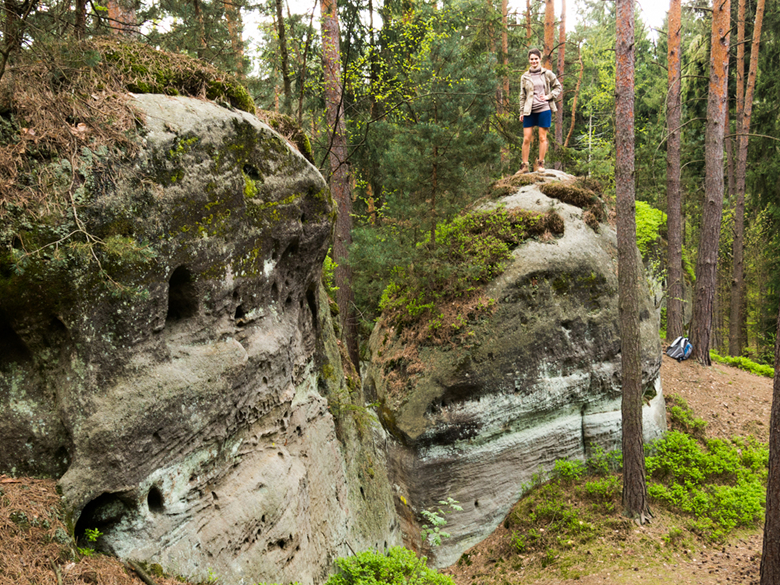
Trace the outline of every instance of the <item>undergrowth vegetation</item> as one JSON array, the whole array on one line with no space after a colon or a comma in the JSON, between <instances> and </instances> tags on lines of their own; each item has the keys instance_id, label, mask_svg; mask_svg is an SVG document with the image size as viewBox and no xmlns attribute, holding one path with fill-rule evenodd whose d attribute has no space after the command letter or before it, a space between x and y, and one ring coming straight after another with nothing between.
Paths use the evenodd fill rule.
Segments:
<instances>
[{"instance_id":1,"label":"undergrowth vegetation","mask_svg":"<svg viewBox=\"0 0 780 585\"><path fill-rule=\"evenodd\" d=\"M710 355L711 359L716 362L736 367L743 370L765 377L774 378L775 369L771 366L757 363L745 357L739 356L734 357L726 356L722 356L711 350Z\"/></svg>"},{"instance_id":2,"label":"undergrowth vegetation","mask_svg":"<svg viewBox=\"0 0 780 585\"><path fill-rule=\"evenodd\" d=\"M372 550L366 551L351 557L336 559L338 572L330 576L325 585L376 585L380 584L397 585L454 585L452 578L427 567L425 557L419 557L413 552L402 547L393 547L385 554Z\"/></svg>"},{"instance_id":3,"label":"undergrowth vegetation","mask_svg":"<svg viewBox=\"0 0 780 585\"><path fill-rule=\"evenodd\" d=\"M435 245L429 241L419 246L413 262L406 268L396 267L393 279L382 295L380 307L389 321L399 327L413 329L416 334L444 341L465 326L471 314L489 310L493 303L487 299L470 305L466 303L478 296L479 287L502 273L513 249L530 237L547 238L562 234L564 227L562 218L553 211L544 214L499 208L495 210L469 212L437 227ZM450 310L456 300L464 310Z\"/></svg>"},{"instance_id":4,"label":"undergrowth vegetation","mask_svg":"<svg viewBox=\"0 0 780 585\"><path fill-rule=\"evenodd\" d=\"M647 489L656 512L663 507L665 522L673 522L669 532L663 539L645 543L662 556L680 546L689 546L692 539L707 543L722 542L740 527L758 527L763 520L768 459L768 447L751 438L707 439L703 437L703 423L680 398L672 398L672 420L675 428L662 438L646 447ZM505 534L500 550L492 552L508 571L535 567L541 571L554 566L564 578L576 578L588 573L590 551L622 547L634 525L621 514L622 479L619 473L622 462L619 453L594 449L589 461L557 461L548 481L539 472L524 489L528 492L515 506L504 522ZM468 553L459 560L460 566L472 563Z\"/></svg>"}]
</instances>

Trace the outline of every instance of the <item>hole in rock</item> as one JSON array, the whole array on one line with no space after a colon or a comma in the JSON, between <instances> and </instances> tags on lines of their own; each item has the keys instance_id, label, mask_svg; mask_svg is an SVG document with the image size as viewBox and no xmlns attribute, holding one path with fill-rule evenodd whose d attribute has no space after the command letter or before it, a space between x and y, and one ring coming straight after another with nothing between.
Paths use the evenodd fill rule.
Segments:
<instances>
[{"instance_id":1,"label":"hole in rock","mask_svg":"<svg viewBox=\"0 0 780 585\"><path fill-rule=\"evenodd\" d=\"M261 520L261 522L265 523L266 519L266 516L264 515L262 515Z\"/></svg>"},{"instance_id":2,"label":"hole in rock","mask_svg":"<svg viewBox=\"0 0 780 585\"><path fill-rule=\"evenodd\" d=\"M285 301L285 306L286 308L290 308L292 304L292 299L291 295L288 295Z\"/></svg>"},{"instance_id":3,"label":"hole in rock","mask_svg":"<svg viewBox=\"0 0 780 585\"><path fill-rule=\"evenodd\" d=\"M157 486L152 486L149 491L147 497L147 504L150 511L154 513L159 513L163 511L164 507L163 495L160 490Z\"/></svg>"},{"instance_id":4,"label":"hole in rock","mask_svg":"<svg viewBox=\"0 0 780 585\"><path fill-rule=\"evenodd\" d=\"M479 501L477 500L475 500L474 503L475 508L478 508L479 506Z\"/></svg>"},{"instance_id":5,"label":"hole in rock","mask_svg":"<svg viewBox=\"0 0 780 585\"><path fill-rule=\"evenodd\" d=\"M271 288L271 292L272 300L274 300L278 299L279 292L278 291L278 287L276 283L277 282L273 282Z\"/></svg>"},{"instance_id":6,"label":"hole in rock","mask_svg":"<svg viewBox=\"0 0 780 585\"><path fill-rule=\"evenodd\" d=\"M155 441L156 442L162 442L162 439L160 434L159 431L155 431L153 434L153 438Z\"/></svg>"},{"instance_id":7,"label":"hole in rock","mask_svg":"<svg viewBox=\"0 0 780 585\"><path fill-rule=\"evenodd\" d=\"M306 296L306 300L310 311L312 316L312 325L315 331L317 330L318 320L318 315L314 284L307 289Z\"/></svg>"},{"instance_id":8,"label":"hole in rock","mask_svg":"<svg viewBox=\"0 0 780 585\"><path fill-rule=\"evenodd\" d=\"M124 516L128 511L128 506L117 493L103 493L84 506L75 527L74 534L77 542L83 539L87 529L98 529L105 534L113 526L122 520Z\"/></svg>"},{"instance_id":9,"label":"hole in rock","mask_svg":"<svg viewBox=\"0 0 780 585\"><path fill-rule=\"evenodd\" d=\"M299 250L299 242L297 238L294 238L285 250L282 255L282 261L288 258L297 254Z\"/></svg>"},{"instance_id":10,"label":"hole in rock","mask_svg":"<svg viewBox=\"0 0 780 585\"><path fill-rule=\"evenodd\" d=\"M254 181L262 180L262 175L257 167L250 163L246 163L248 164L244 164L243 169L244 174Z\"/></svg>"},{"instance_id":11,"label":"hole in rock","mask_svg":"<svg viewBox=\"0 0 780 585\"><path fill-rule=\"evenodd\" d=\"M238 305L235 310L234 316L234 320L236 320L243 319L246 315L246 313L243 307L243 305Z\"/></svg>"},{"instance_id":12,"label":"hole in rock","mask_svg":"<svg viewBox=\"0 0 780 585\"><path fill-rule=\"evenodd\" d=\"M192 317L197 314L198 307L197 296L191 272L184 266L180 266L172 273L169 283L169 287L168 310L166 318L166 322L174 322Z\"/></svg>"},{"instance_id":13,"label":"hole in rock","mask_svg":"<svg viewBox=\"0 0 780 585\"><path fill-rule=\"evenodd\" d=\"M366 498L364 491L364 489L361 485L360 489L361 497L362 495L363 499L367 499Z\"/></svg>"},{"instance_id":14,"label":"hole in rock","mask_svg":"<svg viewBox=\"0 0 780 585\"><path fill-rule=\"evenodd\" d=\"M31 357L30 351L11 325L4 312L0 311L0 366L16 362L21 362L27 360Z\"/></svg>"},{"instance_id":15,"label":"hole in rock","mask_svg":"<svg viewBox=\"0 0 780 585\"><path fill-rule=\"evenodd\" d=\"M301 220L300 218L301 223L305 223L306 221L306 214L304 213L301 214Z\"/></svg>"}]
</instances>

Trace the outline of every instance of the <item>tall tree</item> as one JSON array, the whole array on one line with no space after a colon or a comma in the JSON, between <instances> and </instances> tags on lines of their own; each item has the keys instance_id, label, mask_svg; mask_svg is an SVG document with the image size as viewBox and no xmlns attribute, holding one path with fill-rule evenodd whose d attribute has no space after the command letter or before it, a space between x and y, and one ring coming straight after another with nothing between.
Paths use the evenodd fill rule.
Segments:
<instances>
[{"instance_id":1,"label":"tall tree","mask_svg":"<svg viewBox=\"0 0 780 585\"><path fill-rule=\"evenodd\" d=\"M765 520L762 555L760 569L760 585L774 585L780 582L780 335L776 335L774 366L775 370L772 405L770 421L769 460ZM778 313L777 331L780 331L780 313Z\"/></svg>"},{"instance_id":2,"label":"tall tree","mask_svg":"<svg viewBox=\"0 0 780 585\"><path fill-rule=\"evenodd\" d=\"M616 28L616 170L615 174L617 213L619 311L621 342L622 381L622 402L623 506L626 514L643 522L650 516L647 492L643 445L642 416L641 355L639 313L639 282L641 278L636 241L634 162L634 0L616 0L617 21Z\"/></svg>"},{"instance_id":3,"label":"tall tree","mask_svg":"<svg viewBox=\"0 0 780 585\"><path fill-rule=\"evenodd\" d=\"M680 160L681 150L681 0L671 0L668 15L668 56L667 60L668 76L667 106L667 212L668 246L668 261L667 276L668 282L667 305L667 338L674 339L683 334L683 300L682 235L681 176Z\"/></svg>"},{"instance_id":4,"label":"tall tree","mask_svg":"<svg viewBox=\"0 0 780 585\"><path fill-rule=\"evenodd\" d=\"M282 0L275 0L276 10L276 22L279 41L281 71L283 80L284 102L284 113L289 114L291 111L291 83L289 71L289 60L285 26L282 5ZM338 63L341 62L339 57Z\"/></svg>"},{"instance_id":5,"label":"tall tree","mask_svg":"<svg viewBox=\"0 0 780 585\"><path fill-rule=\"evenodd\" d=\"M135 35L138 31L135 2L132 0L108 0L107 6L109 25L113 34L118 35Z\"/></svg>"},{"instance_id":6,"label":"tall tree","mask_svg":"<svg viewBox=\"0 0 780 585\"><path fill-rule=\"evenodd\" d=\"M742 99L738 99L736 122L737 134L737 156L735 178L736 200L733 247L733 275L731 285L731 298L729 328L729 353L733 356L741 355L743 343L742 337L744 286L744 221L748 138L757 72L760 41L763 19L765 0L757 0L748 77ZM745 9L745 0L739 0L738 16L737 95L741 93L742 77L744 77Z\"/></svg>"},{"instance_id":7,"label":"tall tree","mask_svg":"<svg viewBox=\"0 0 780 585\"><path fill-rule=\"evenodd\" d=\"M705 136L705 196L696 269L693 322L691 334L694 354L702 365L712 365L709 354L714 300L716 290L719 241L724 191L723 159L724 155L724 125L726 117L730 35L730 0L713 0L710 65L707 111L707 126Z\"/></svg>"},{"instance_id":8,"label":"tall tree","mask_svg":"<svg viewBox=\"0 0 780 585\"><path fill-rule=\"evenodd\" d=\"M544 42L544 48L543 53L542 66L547 69L552 69L552 55L554 48L554 27L555 23L554 8L554 4L553 0L545 0Z\"/></svg>"},{"instance_id":9,"label":"tall tree","mask_svg":"<svg viewBox=\"0 0 780 585\"><path fill-rule=\"evenodd\" d=\"M532 37L532 5L531 0L526 0L526 19L525 23L526 27L526 40L529 44Z\"/></svg>"},{"instance_id":10,"label":"tall tree","mask_svg":"<svg viewBox=\"0 0 780 585\"><path fill-rule=\"evenodd\" d=\"M244 46L242 33L243 25L241 14L241 7L236 0L223 0L225 17L231 44L234 55L235 66L235 70L240 79L245 78L244 63Z\"/></svg>"},{"instance_id":11,"label":"tall tree","mask_svg":"<svg viewBox=\"0 0 780 585\"><path fill-rule=\"evenodd\" d=\"M566 24L566 0L562 0L561 17L559 27L559 43L558 52L557 75L563 84L565 69ZM561 148L563 141L563 118L564 120L563 104L564 92L562 91L558 99L558 103L556 115L555 140L556 148ZM555 162L555 169L562 169L562 161L559 160Z\"/></svg>"},{"instance_id":12,"label":"tall tree","mask_svg":"<svg viewBox=\"0 0 780 585\"><path fill-rule=\"evenodd\" d=\"M359 372L359 356L357 338L357 324L352 283L352 271L348 263L348 249L352 242L351 235L352 194L349 174L346 127L344 116L343 91L341 69L339 24L336 0L323 0L321 4L324 84L327 123L329 138L330 189L338 207L335 237L333 247L333 258L337 265L334 275L335 284L338 288L336 297L349 355L355 367Z\"/></svg>"}]
</instances>

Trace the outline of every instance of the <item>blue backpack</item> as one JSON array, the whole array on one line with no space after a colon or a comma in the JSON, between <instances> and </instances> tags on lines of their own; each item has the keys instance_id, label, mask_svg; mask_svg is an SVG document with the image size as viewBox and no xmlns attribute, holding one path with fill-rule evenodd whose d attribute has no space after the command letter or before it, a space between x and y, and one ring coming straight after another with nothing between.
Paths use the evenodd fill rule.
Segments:
<instances>
[{"instance_id":1,"label":"blue backpack","mask_svg":"<svg viewBox=\"0 0 780 585\"><path fill-rule=\"evenodd\" d=\"M689 358L692 351L692 345L687 337L681 336L673 341L667 348L666 354L680 362Z\"/></svg>"}]
</instances>

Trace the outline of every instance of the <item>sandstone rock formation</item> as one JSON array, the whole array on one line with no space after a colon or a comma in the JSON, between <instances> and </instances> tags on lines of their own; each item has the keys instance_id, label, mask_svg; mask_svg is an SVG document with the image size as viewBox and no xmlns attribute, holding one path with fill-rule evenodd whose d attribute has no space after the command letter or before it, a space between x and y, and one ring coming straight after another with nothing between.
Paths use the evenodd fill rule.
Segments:
<instances>
[{"instance_id":1,"label":"sandstone rock formation","mask_svg":"<svg viewBox=\"0 0 780 585\"><path fill-rule=\"evenodd\" d=\"M24 272L4 257L0 282L0 472L62 475L60 483L78 532L97 527L105 534L98 543L124 557L159 563L170 572L205 581L212 572L225 584L272 582L321 583L334 557L369 548L397 545L399 532L381 453L374 448L370 422L353 420L348 413L336 421L328 409L350 401L360 404L359 390L346 384L326 298L320 286L321 265L330 241L334 208L321 174L272 130L251 115L190 98L140 95L134 97L145 121L142 153L130 160L95 152L59 242L27 257ZM3 219L3 233L16 230L26 246L47 230L10 214Z\"/></svg>"},{"instance_id":2,"label":"sandstone rock formation","mask_svg":"<svg viewBox=\"0 0 780 585\"><path fill-rule=\"evenodd\" d=\"M493 315L468 324L467 340L455 345L405 347L394 329L379 322L370 341L373 361L365 376L366 393L381 402L382 422L393 437L388 443L389 474L397 492L396 503L406 543L419 545L419 512L450 496L461 503L464 509L448 516L446 529L452 536L431 552L438 567L455 563L461 553L490 534L504 518L535 472L548 472L556 459L583 459L595 448L614 449L620 446L621 367L618 316L616 234L608 224L585 225L582 209L546 197L536 185L527 185L506 197L483 204L486 209L500 205L544 213L553 208L564 218L564 236L546 241L528 241L515 250L507 270L486 291L497 303ZM647 441L659 436L665 428L665 411L659 376L661 357L657 317L647 292L641 318L644 383L647 402L644 414L644 434ZM404 370L412 377L411 390L400 396L387 385L388 374L402 362L413 359L417 364ZM546 173L544 181L574 181L574 177L551 171Z\"/></svg>"}]
</instances>

